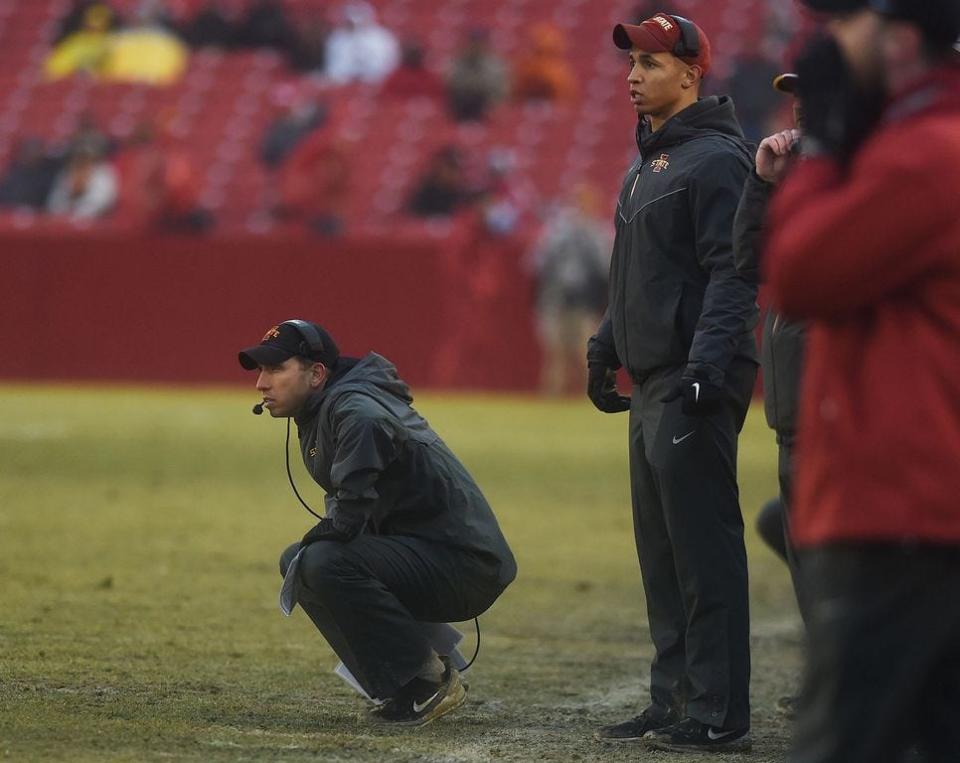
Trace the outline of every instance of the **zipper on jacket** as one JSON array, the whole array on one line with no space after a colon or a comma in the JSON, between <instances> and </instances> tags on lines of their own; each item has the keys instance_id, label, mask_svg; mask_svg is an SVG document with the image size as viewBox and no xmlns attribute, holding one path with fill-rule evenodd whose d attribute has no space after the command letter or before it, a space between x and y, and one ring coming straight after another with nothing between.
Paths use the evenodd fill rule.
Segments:
<instances>
[{"instance_id":1,"label":"zipper on jacket","mask_svg":"<svg viewBox=\"0 0 960 763\"><path fill-rule=\"evenodd\" d=\"M623 272L620 279L622 283L621 294L622 309L621 311L623 315L622 326L624 345L624 353L623 364L632 378L632 372L629 349L629 345L626 314L626 293L627 289L626 276L629 262L627 257L624 257L622 266ZM640 153L635 179L628 200L632 201L635 190L639 181L644 161L643 153Z\"/></svg>"}]
</instances>

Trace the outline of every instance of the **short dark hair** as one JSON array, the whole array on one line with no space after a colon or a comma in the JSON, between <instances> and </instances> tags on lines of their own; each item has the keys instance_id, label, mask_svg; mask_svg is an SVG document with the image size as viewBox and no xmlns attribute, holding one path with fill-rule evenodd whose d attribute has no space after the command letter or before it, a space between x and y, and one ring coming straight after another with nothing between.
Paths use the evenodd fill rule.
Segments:
<instances>
[{"instance_id":1,"label":"short dark hair","mask_svg":"<svg viewBox=\"0 0 960 763\"><path fill-rule=\"evenodd\" d=\"M296 355L295 358L299 363L301 367L301 369L305 370L317 363L322 363L322 361L317 360L301 355Z\"/></svg>"}]
</instances>

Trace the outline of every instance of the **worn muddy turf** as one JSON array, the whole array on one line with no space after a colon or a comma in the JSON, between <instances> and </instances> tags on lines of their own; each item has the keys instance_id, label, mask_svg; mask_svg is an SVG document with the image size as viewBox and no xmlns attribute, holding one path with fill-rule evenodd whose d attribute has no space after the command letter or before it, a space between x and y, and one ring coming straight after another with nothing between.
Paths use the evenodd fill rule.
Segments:
<instances>
[{"instance_id":1,"label":"worn muddy turf","mask_svg":"<svg viewBox=\"0 0 960 763\"><path fill-rule=\"evenodd\" d=\"M5 386L0 392L0 758L29 761L538 761L695 761L703 756L648 752L636 745L609 746L592 741L597 726L629 717L644 707L651 652L629 517L624 416L604 416L579 400L548 402L533 398L424 396L416 404L471 469L492 502L519 561L520 578L482 619L482 647L465 707L423 729L385 730L367 722L363 705L331 671L337 661L300 611L285 619L277 607L279 552L312 524L287 487L283 464L283 423L248 414L255 396L235 390L170 390ZM786 571L756 537L751 524L759 505L776 490L776 448L759 409L752 410L741 443L740 470L750 560L753 627L753 754L711 757L769 763L785 760L790 728L776 712L775 699L794 690L800 663L800 631ZM306 500L320 507L323 495L297 463L295 475ZM468 654L475 640L471 624L462 625Z\"/></svg>"}]
</instances>

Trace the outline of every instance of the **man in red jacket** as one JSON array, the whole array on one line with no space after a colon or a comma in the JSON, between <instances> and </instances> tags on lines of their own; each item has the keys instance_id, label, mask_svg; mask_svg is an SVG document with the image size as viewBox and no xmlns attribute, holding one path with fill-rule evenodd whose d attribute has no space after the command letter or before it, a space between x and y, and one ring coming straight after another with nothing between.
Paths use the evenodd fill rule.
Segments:
<instances>
[{"instance_id":1,"label":"man in red jacket","mask_svg":"<svg viewBox=\"0 0 960 763\"><path fill-rule=\"evenodd\" d=\"M880 763L899 760L906 747L916 743L931 762L960 761L960 470L960 71L951 46L960 31L960 0L805 0L806 4L829 14L825 36L812 44L797 63L805 122L804 155L773 202L766 259L771 295L784 314L811 322L798 441L798 473L792 530L801 550L811 598L808 669L791 763Z\"/></svg>"}]
</instances>

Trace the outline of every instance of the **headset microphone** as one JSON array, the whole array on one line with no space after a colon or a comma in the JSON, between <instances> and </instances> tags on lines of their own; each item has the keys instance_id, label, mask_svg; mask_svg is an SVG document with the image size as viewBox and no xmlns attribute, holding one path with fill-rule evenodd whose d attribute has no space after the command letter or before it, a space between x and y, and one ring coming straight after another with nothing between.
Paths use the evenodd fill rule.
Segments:
<instances>
[{"instance_id":1,"label":"headset microphone","mask_svg":"<svg viewBox=\"0 0 960 763\"><path fill-rule=\"evenodd\" d=\"M260 416L263 412L264 408L264 404L262 402L254 405L252 409L252 414Z\"/></svg>"}]
</instances>

